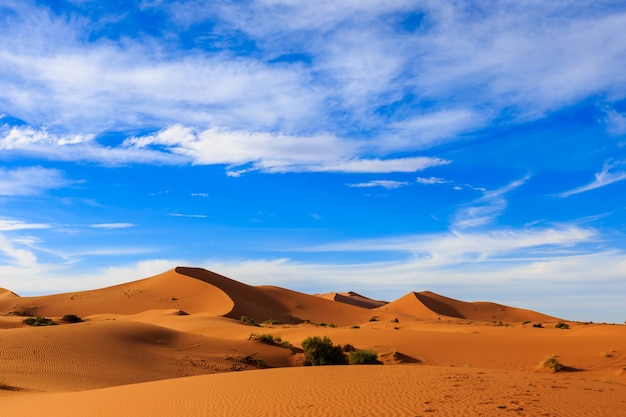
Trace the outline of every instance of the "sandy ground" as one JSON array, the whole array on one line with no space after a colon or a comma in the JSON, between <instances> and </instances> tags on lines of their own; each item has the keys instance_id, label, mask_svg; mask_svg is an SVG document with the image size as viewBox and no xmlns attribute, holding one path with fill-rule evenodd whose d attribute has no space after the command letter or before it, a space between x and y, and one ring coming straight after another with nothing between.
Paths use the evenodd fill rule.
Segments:
<instances>
[{"instance_id":1,"label":"sandy ground","mask_svg":"<svg viewBox=\"0 0 626 417\"><path fill-rule=\"evenodd\" d=\"M25 298L0 289L0 417L33 414L52 416L321 416L626 416L626 326L568 322L569 330L554 327L561 320L535 312L486 302L467 303L428 292L410 293L388 304L353 293L309 295L275 287L253 287L201 269L177 268L157 276L99 290ZM302 340L311 336L328 336L335 343L375 351L384 364L317 367L303 366ZM50 317L61 325L30 328L21 322L29 315ZM257 342L251 335L270 334L288 343L275 345ZM539 364L551 356L565 367L557 373ZM61 320L64 314L77 314L86 321L69 325ZM262 325L245 325L240 319L245 314Z\"/></svg>"}]
</instances>

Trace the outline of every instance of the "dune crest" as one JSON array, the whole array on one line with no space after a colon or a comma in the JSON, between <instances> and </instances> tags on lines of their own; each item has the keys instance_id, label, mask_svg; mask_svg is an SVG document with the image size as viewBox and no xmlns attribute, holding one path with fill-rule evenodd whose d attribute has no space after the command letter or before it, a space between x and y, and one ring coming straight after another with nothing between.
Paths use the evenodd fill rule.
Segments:
<instances>
[{"instance_id":1,"label":"dune crest","mask_svg":"<svg viewBox=\"0 0 626 417\"><path fill-rule=\"evenodd\" d=\"M379 307L388 303L386 301L374 300L352 291L347 292L333 292L325 294L315 294L319 297L333 301L339 302L352 305L359 307L371 309Z\"/></svg>"},{"instance_id":2,"label":"dune crest","mask_svg":"<svg viewBox=\"0 0 626 417\"><path fill-rule=\"evenodd\" d=\"M94 290L33 297L3 297L0 301L0 312L20 315L62 316L66 314L74 314L82 316L105 313L114 314L134 314L153 309L180 309L188 313L201 312L208 312L218 315L225 315L232 311L235 303L225 292L216 286L206 282L202 282L174 270L170 270L156 276L118 285Z\"/></svg>"},{"instance_id":3,"label":"dune crest","mask_svg":"<svg viewBox=\"0 0 626 417\"><path fill-rule=\"evenodd\" d=\"M465 302L447 297L428 291L412 292L380 308L380 309L412 315L416 317L426 319L449 318L488 322L492 321L511 322L536 321L556 321L560 319L533 311L489 302Z\"/></svg>"}]
</instances>

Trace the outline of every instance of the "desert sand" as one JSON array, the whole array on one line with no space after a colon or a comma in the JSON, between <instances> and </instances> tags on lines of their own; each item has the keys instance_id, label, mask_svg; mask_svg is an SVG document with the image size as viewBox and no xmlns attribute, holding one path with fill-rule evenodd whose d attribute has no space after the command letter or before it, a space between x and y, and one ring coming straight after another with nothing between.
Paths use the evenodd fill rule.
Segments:
<instances>
[{"instance_id":1,"label":"desert sand","mask_svg":"<svg viewBox=\"0 0 626 417\"><path fill-rule=\"evenodd\" d=\"M429 292L412 292L389 303L352 292L311 295L273 286L251 286L203 269L179 267L159 275L116 286L88 291L24 298L0 288L0 417L33 414L49 416L505 416L626 416L626 327L622 325L571 322L536 312L488 302L464 302ZM329 337L335 343L376 352L383 365L307 366L300 342L311 336ZM51 318L59 325L35 327L22 323L29 315ZM562 365L558 373L541 363L552 356ZM252 334L279 337L283 343L262 343ZM69 313L82 317L83 323L67 323L61 319ZM258 326L243 323L242 316L250 317ZM569 328L555 327L564 322Z\"/></svg>"}]
</instances>

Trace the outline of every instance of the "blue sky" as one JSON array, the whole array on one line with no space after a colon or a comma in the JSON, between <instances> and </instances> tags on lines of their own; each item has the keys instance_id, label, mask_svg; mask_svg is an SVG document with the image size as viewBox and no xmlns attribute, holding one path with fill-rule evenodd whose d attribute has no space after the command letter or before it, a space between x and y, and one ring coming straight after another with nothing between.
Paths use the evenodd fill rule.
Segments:
<instances>
[{"instance_id":1,"label":"blue sky","mask_svg":"<svg viewBox=\"0 0 626 417\"><path fill-rule=\"evenodd\" d=\"M354 290L374 298L393 300L411 291L430 290L464 300L488 300L537 310L569 319L618 322L626 320L626 7L619 1L316 1L174 1L4 0L0 10L0 286L27 295L96 288L149 276L182 265L204 267L253 285L272 284L311 293Z\"/></svg>"}]
</instances>

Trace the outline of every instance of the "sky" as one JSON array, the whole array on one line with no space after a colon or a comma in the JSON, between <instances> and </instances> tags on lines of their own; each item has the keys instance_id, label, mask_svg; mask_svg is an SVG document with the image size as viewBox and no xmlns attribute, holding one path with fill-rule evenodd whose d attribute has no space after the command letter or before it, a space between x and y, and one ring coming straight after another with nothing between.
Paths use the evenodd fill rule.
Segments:
<instances>
[{"instance_id":1,"label":"sky","mask_svg":"<svg viewBox=\"0 0 626 417\"><path fill-rule=\"evenodd\" d=\"M308 2L292 0L188 1L2 0L0 8L0 286L24 296L94 289L148 277L181 265L205 268L251 285L275 285L309 293L352 290L374 299L393 300L413 291L429 290L464 301L490 301L536 310L571 320L623 323L626 316L626 4L622 1L584 0L458 1L357 0Z\"/></svg>"}]
</instances>

